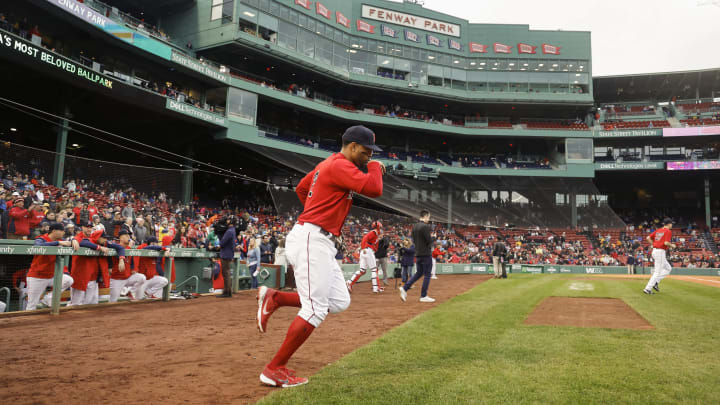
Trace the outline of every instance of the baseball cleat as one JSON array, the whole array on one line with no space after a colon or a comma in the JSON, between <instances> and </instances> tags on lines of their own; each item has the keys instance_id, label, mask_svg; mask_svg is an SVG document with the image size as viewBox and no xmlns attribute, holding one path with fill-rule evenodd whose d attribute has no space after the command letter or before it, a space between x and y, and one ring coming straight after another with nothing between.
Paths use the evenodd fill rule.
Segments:
<instances>
[{"instance_id":1,"label":"baseball cleat","mask_svg":"<svg viewBox=\"0 0 720 405\"><path fill-rule=\"evenodd\" d=\"M657 281L652 288L656 291L659 292L660 292L659 285L659 284Z\"/></svg>"},{"instance_id":2,"label":"baseball cleat","mask_svg":"<svg viewBox=\"0 0 720 405\"><path fill-rule=\"evenodd\" d=\"M258 306L258 310L256 319L259 332L265 333L268 320L274 311L278 308L273 299L276 291L265 286L261 286L258 290L257 298Z\"/></svg>"},{"instance_id":3,"label":"baseball cleat","mask_svg":"<svg viewBox=\"0 0 720 405\"><path fill-rule=\"evenodd\" d=\"M421 302L427 303L431 303L436 301L435 299L428 296L424 296L426 297L422 297L418 300Z\"/></svg>"},{"instance_id":4,"label":"baseball cleat","mask_svg":"<svg viewBox=\"0 0 720 405\"><path fill-rule=\"evenodd\" d=\"M273 370L266 367L260 376L260 381L264 384L277 387L286 388L293 387L305 384L308 382L308 378L298 377L296 376L294 371L290 370L285 367L279 367Z\"/></svg>"},{"instance_id":5,"label":"baseball cleat","mask_svg":"<svg viewBox=\"0 0 720 405\"><path fill-rule=\"evenodd\" d=\"M45 294L40 301L43 304L48 307L51 307L52 305L51 298L51 294L47 293L49 294Z\"/></svg>"},{"instance_id":6,"label":"baseball cleat","mask_svg":"<svg viewBox=\"0 0 720 405\"><path fill-rule=\"evenodd\" d=\"M432 276L431 279L438 279L438 277L436 276Z\"/></svg>"},{"instance_id":7,"label":"baseball cleat","mask_svg":"<svg viewBox=\"0 0 720 405\"><path fill-rule=\"evenodd\" d=\"M407 297L407 293L403 286L402 285L399 289L400 299L404 302L406 301Z\"/></svg>"},{"instance_id":8,"label":"baseball cleat","mask_svg":"<svg viewBox=\"0 0 720 405\"><path fill-rule=\"evenodd\" d=\"M643 288L643 292L646 294L651 295L655 294L652 290L644 289Z\"/></svg>"},{"instance_id":9,"label":"baseball cleat","mask_svg":"<svg viewBox=\"0 0 720 405\"><path fill-rule=\"evenodd\" d=\"M350 293L352 293L353 287L352 281L351 280L347 280L346 283L347 288Z\"/></svg>"}]
</instances>

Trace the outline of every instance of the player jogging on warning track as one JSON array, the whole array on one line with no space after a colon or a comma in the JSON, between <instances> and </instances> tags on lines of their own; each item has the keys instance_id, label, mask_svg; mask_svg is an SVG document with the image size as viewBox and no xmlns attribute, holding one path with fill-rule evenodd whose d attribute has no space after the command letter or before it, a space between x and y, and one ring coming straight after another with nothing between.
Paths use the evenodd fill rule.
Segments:
<instances>
[{"instance_id":1,"label":"player jogging on warning track","mask_svg":"<svg viewBox=\"0 0 720 405\"><path fill-rule=\"evenodd\" d=\"M382 224L378 221L371 223L371 229L363 238L361 244L361 248L359 260L359 270L353 274L352 278L347 281L347 288L351 293L354 284L366 273L368 269L371 271L372 290L374 294L385 291L379 284L377 264L375 254L378 248L379 237L382 233Z\"/></svg>"},{"instance_id":2,"label":"player jogging on warning track","mask_svg":"<svg viewBox=\"0 0 720 405\"><path fill-rule=\"evenodd\" d=\"M288 360L322 322L328 314L342 312L350 305L350 296L341 270L335 259L337 251L334 238L341 234L341 229L352 204L352 193L357 193L370 197L378 197L382 194L384 165L377 161L369 161L374 151L382 151L375 146L375 133L363 126L354 126L347 129L342 137L342 149L320 163L300 181L296 189L297 194L305 209L286 239L286 258L293 267L298 292L281 292L262 286L258 289L257 327L261 333L266 331L268 319L277 308L284 306L300 307L300 311L289 327L285 340L271 361L267 364L260 377L261 383L285 388L304 384L309 381L286 367ZM367 174L359 169L367 166Z\"/></svg>"},{"instance_id":3,"label":"player jogging on warning track","mask_svg":"<svg viewBox=\"0 0 720 405\"><path fill-rule=\"evenodd\" d=\"M667 249L676 247L671 241L672 234L671 230L673 223L671 219L667 218L663 220L663 227L656 230L647 237L647 239L653 247L652 256L654 263L654 268L651 277L643 291L646 294L654 294L654 290L659 292L659 282L663 280L671 272L672 268L667 260L666 255Z\"/></svg>"}]
</instances>

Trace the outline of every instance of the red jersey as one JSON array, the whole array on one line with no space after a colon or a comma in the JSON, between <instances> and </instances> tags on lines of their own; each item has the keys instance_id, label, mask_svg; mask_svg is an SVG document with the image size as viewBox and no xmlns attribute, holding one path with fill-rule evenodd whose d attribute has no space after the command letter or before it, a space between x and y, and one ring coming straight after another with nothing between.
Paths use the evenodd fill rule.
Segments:
<instances>
[{"instance_id":1,"label":"red jersey","mask_svg":"<svg viewBox=\"0 0 720 405\"><path fill-rule=\"evenodd\" d=\"M28 277L46 279L50 279L54 277L55 266L56 260L56 256L48 255L36 255L33 259L29 270L27 274ZM38 237L38 239L42 239L46 242L55 242L46 234L45 234Z\"/></svg>"},{"instance_id":2,"label":"red jersey","mask_svg":"<svg viewBox=\"0 0 720 405\"><path fill-rule=\"evenodd\" d=\"M9 211L8 234L12 233L19 236L28 236L30 233L30 225L32 217L33 219L31 212L23 208L17 207L12 207Z\"/></svg>"},{"instance_id":3,"label":"red jersey","mask_svg":"<svg viewBox=\"0 0 720 405\"><path fill-rule=\"evenodd\" d=\"M377 232L374 230L372 230L366 234L363 238L361 244L361 248L364 249L369 247L374 251L376 252L378 248L378 241L379 243Z\"/></svg>"},{"instance_id":4,"label":"red jersey","mask_svg":"<svg viewBox=\"0 0 720 405\"><path fill-rule=\"evenodd\" d=\"M664 242L671 242L671 234L672 236L671 230L663 227L663 228L656 229L653 233L651 233L649 237L653 239L653 247L657 249L667 249Z\"/></svg>"},{"instance_id":5,"label":"red jersey","mask_svg":"<svg viewBox=\"0 0 720 405\"><path fill-rule=\"evenodd\" d=\"M98 214L98 208L95 206L88 206L87 210L88 212L89 219L92 220L93 216Z\"/></svg>"},{"instance_id":6,"label":"red jersey","mask_svg":"<svg viewBox=\"0 0 720 405\"><path fill-rule=\"evenodd\" d=\"M129 278L135 270L136 273L138 270L137 268L131 269L132 258L124 260L125 269L124 272L120 272L119 267L119 256L112 256L111 259L113 264L112 271L110 275L111 279L121 280L125 280ZM124 247L124 248L129 249L129 245L120 245Z\"/></svg>"},{"instance_id":7,"label":"red jersey","mask_svg":"<svg viewBox=\"0 0 720 405\"><path fill-rule=\"evenodd\" d=\"M379 162L369 162L367 175L360 170L341 153L335 153L320 163L300 181L296 189L297 194L305 209L298 219L298 223L311 223L320 227L336 236L340 235L340 231L352 204L352 192L357 193L370 197L379 197L382 193L383 186L382 177L382 170Z\"/></svg>"},{"instance_id":8,"label":"red jersey","mask_svg":"<svg viewBox=\"0 0 720 405\"><path fill-rule=\"evenodd\" d=\"M436 259L439 257L443 256L443 251L438 248L435 248L432 252L432 257Z\"/></svg>"}]
</instances>

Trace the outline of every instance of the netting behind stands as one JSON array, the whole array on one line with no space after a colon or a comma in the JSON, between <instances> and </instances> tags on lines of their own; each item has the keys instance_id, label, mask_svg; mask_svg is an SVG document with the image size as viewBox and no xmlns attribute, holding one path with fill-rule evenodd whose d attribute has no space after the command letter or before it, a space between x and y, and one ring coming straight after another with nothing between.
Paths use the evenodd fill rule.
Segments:
<instances>
[{"instance_id":1,"label":"netting behind stands","mask_svg":"<svg viewBox=\"0 0 720 405\"><path fill-rule=\"evenodd\" d=\"M116 162L108 162L84 157L74 156L69 149L65 159L63 179L67 181L73 179L76 184L83 182L91 187L84 187L94 192L101 184L103 189L109 192L131 188L139 192L151 196L163 192L175 201L181 198L183 175L186 170L147 167ZM4 173L15 175L43 178L47 184L52 184L52 178L57 153L3 141L0 145L0 162L4 163L5 169ZM126 153L133 153L120 150L117 157L121 158Z\"/></svg>"},{"instance_id":2,"label":"netting behind stands","mask_svg":"<svg viewBox=\"0 0 720 405\"><path fill-rule=\"evenodd\" d=\"M443 174L424 180L396 173L385 175L383 196L373 200L373 202L402 214L417 218L420 210L424 209L430 212L434 221L466 225L478 225L508 227L570 228L572 224L570 197L571 189L577 196L578 227L621 228L625 225L607 204L607 199L599 193L591 179L543 177L478 176ZM253 145L246 146L269 158L297 170L302 175L312 170L320 159L301 155L290 152ZM279 207L279 212L285 212Z\"/></svg>"}]
</instances>

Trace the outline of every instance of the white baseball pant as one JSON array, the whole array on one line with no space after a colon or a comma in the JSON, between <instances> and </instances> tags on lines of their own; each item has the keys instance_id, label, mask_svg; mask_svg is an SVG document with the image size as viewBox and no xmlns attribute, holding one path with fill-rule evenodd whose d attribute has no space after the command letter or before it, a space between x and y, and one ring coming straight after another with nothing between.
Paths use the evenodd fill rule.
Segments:
<instances>
[{"instance_id":1,"label":"white baseball pant","mask_svg":"<svg viewBox=\"0 0 720 405\"><path fill-rule=\"evenodd\" d=\"M145 281L141 288L145 293L146 298L160 298L158 292L164 288L168 283L168 279L163 276L156 275L151 278Z\"/></svg>"},{"instance_id":2,"label":"white baseball pant","mask_svg":"<svg viewBox=\"0 0 720 405\"><path fill-rule=\"evenodd\" d=\"M432 263L431 276L432 278L436 278L436 259L434 258L432 258Z\"/></svg>"},{"instance_id":3,"label":"white baseball pant","mask_svg":"<svg viewBox=\"0 0 720 405\"><path fill-rule=\"evenodd\" d=\"M75 289L71 289L71 299L70 306L80 305L97 304L99 300L99 290L98 286L97 281L89 281L85 291Z\"/></svg>"},{"instance_id":4,"label":"white baseball pant","mask_svg":"<svg viewBox=\"0 0 720 405\"><path fill-rule=\"evenodd\" d=\"M360 271L363 275L366 270L370 269L371 273L371 278L372 288L373 292L379 292L379 284L378 271L376 259L374 254L375 252L369 247L361 250L359 260L359 265Z\"/></svg>"},{"instance_id":5,"label":"white baseball pant","mask_svg":"<svg viewBox=\"0 0 720 405\"><path fill-rule=\"evenodd\" d=\"M26 293L28 298L26 310L34 310L36 309L42 295L48 287L53 285L53 278L43 278L27 277L27 286ZM61 287L61 291L64 291L71 287L74 281L72 277L66 274L63 274ZM43 303L47 304L52 302L52 292L48 292L43 299Z\"/></svg>"},{"instance_id":6,"label":"white baseball pant","mask_svg":"<svg viewBox=\"0 0 720 405\"><path fill-rule=\"evenodd\" d=\"M302 225L296 224L288 235L286 241L286 253L289 263L293 265L296 284L301 303L301 308L298 315L312 325L317 328L329 313L338 313L347 309L350 304L350 297L342 271L335 259L336 249L332 240L321 232L321 228L313 224L306 223Z\"/></svg>"},{"instance_id":7,"label":"white baseball pant","mask_svg":"<svg viewBox=\"0 0 720 405\"><path fill-rule=\"evenodd\" d=\"M667 260L666 255L666 250L654 248L652 252L652 255L654 263L654 267L652 275L645 288L646 290L650 290L655 284L663 280L666 276L670 274L672 268Z\"/></svg>"},{"instance_id":8,"label":"white baseball pant","mask_svg":"<svg viewBox=\"0 0 720 405\"><path fill-rule=\"evenodd\" d=\"M0 302L0 313L6 312L5 311L5 310L7 306L8 305L1 301Z\"/></svg>"},{"instance_id":9,"label":"white baseball pant","mask_svg":"<svg viewBox=\"0 0 720 405\"><path fill-rule=\"evenodd\" d=\"M143 288L146 278L144 274L136 273L125 279L110 279L110 302L117 302L123 288L126 287L130 288L134 301L142 298L144 293Z\"/></svg>"}]
</instances>

